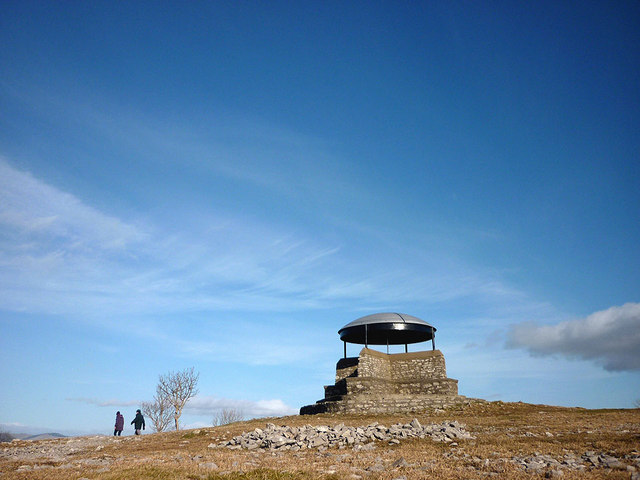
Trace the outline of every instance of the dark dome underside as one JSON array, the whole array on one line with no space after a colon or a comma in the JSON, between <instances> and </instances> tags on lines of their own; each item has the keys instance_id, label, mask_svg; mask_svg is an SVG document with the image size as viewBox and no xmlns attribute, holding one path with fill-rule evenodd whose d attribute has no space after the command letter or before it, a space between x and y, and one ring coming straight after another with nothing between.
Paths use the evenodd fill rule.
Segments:
<instances>
[{"instance_id":1,"label":"dark dome underside","mask_svg":"<svg viewBox=\"0 0 640 480\"><path fill-rule=\"evenodd\" d=\"M341 340L350 343L380 345L394 345L418 343L431 340L436 329L424 322L424 324L393 322L386 322L382 323L374 323L353 325L351 326L347 325L338 332Z\"/></svg>"}]
</instances>

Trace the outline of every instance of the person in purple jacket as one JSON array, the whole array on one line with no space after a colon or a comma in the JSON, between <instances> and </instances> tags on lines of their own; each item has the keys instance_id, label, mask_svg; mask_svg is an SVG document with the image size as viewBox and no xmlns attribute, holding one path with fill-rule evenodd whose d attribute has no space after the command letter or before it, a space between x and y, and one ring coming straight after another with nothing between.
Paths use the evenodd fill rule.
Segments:
<instances>
[{"instance_id":1,"label":"person in purple jacket","mask_svg":"<svg viewBox=\"0 0 640 480\"><path fill-rule=\"evenodd\" d=\"M121 415L120 411L117 411L116 416L115 423L114 436L120 436L124 427L124 419L123 415Z\"/></svg>"}]
</instances>

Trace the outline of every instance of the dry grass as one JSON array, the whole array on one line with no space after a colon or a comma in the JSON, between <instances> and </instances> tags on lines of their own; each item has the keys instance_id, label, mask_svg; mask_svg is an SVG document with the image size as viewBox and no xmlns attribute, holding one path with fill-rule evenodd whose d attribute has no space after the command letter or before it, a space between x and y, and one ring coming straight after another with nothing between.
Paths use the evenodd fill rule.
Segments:
<instances>
[{"instance_id":1,"label":"dry grass","mask_svg":"<svg viewBox=\"0 0 640 480\"><path fill-rule=\"evenodd\" d=\"M518 456L548 455L559 460L566 454L580 456L589 450L618 457L637 456L640 448L640 410L586 410L524 404L507 404L495 402L432 414L416 415L325 415L254 420L205 429L145 435L108 443L97 452L95 447L71 453L62 461L26 460L16 461L0 455L0 478L67 480L83 477L100 480L144 479L225 480L355 479L360 478L390 480L403 476L409 479L460 479L491 478L535 479L544 477L546 470L536 474L527 473L508 459ZM323 452L308 450L282 452L212 449L207 446L263 426L268 422L289 426L314 425L365 425L375 421L387 425L409 421L415 416L424 424L453 420L466 424L468 430L476 436L475 440L460 441L457 446L417 439L403 442L395 446L381 444L373 451L354 451L350 449L334 449ZM630 473L623 469L593 469L580 472L564 470L563 479L629 479ZM54 467L69 463L73 468L48 468L26 471L17 470L22 465L47 465ZM76 466L78 461L96 462L109 461L109 466L91 465ZM412 466L393 468L392 463L402 457ZM19 448L37 442L14 442L6 448ZM218 469L206 470L200 464L214 461ZM63 439L48 442L67 442Z\"/></svg>"}]
</instances>

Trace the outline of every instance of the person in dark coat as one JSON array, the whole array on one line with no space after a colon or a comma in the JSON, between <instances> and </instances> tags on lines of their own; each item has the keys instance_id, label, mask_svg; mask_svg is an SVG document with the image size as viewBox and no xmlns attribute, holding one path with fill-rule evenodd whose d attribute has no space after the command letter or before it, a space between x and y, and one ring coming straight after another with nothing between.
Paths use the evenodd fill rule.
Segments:
<instances>
[{"instance_id":1,"label":"person in dark coat","mask_svg":"<svg viewBox=\"0 0 640 480\"><path fill-rule=\"evenodd\" d=\"M121 415L120 411L117 411L116 416L115 423L114 436L121 436L124 426L124 419L123 415Z\"/></svg>"},{"instance_id":2,"label":"person in dark coat","mask_svg":"<svg viewBox=\"0 0 640 480\"><path fill-rule=\"evenodd\" d=\"M134 419L130 424L134 424L135 431L135 435L140 435L140 431L145 429L145 421L140 409L136 410L136 415Z\"/></svg>"}]
</instances>

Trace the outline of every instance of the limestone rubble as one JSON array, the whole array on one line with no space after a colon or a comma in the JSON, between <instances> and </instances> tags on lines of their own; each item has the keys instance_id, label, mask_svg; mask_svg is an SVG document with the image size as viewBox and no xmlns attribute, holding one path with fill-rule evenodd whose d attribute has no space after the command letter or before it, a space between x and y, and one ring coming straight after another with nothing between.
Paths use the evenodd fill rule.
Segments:
<instances>
[{"instance_id":1,"label":"limestone rubble","mask_svg":"<svg viewBox=\"0 0 640 480\"><path fill-rule=\"evenodd\" d=\"M455 421L447 421L439 424L423 425L415 418L410 424L397 424L387 427L376 422L366 426L358 427L347 426L340 424L333 427L329 426L314 426L308 425L301 427L277 426L271 423L267 424L265 429L258 428L254 430L235 437L228 441L217 444L211 444L210 447L225 447L231 449L249 449L291 450L295 451L305 449L342 447L369 448L373 446L372 442L386 442L392 444L408 438L428 438L440 442L452 442L459 439L469 439L473 438L465 429L463 425Z\"/></svg>"}]
</instances>

